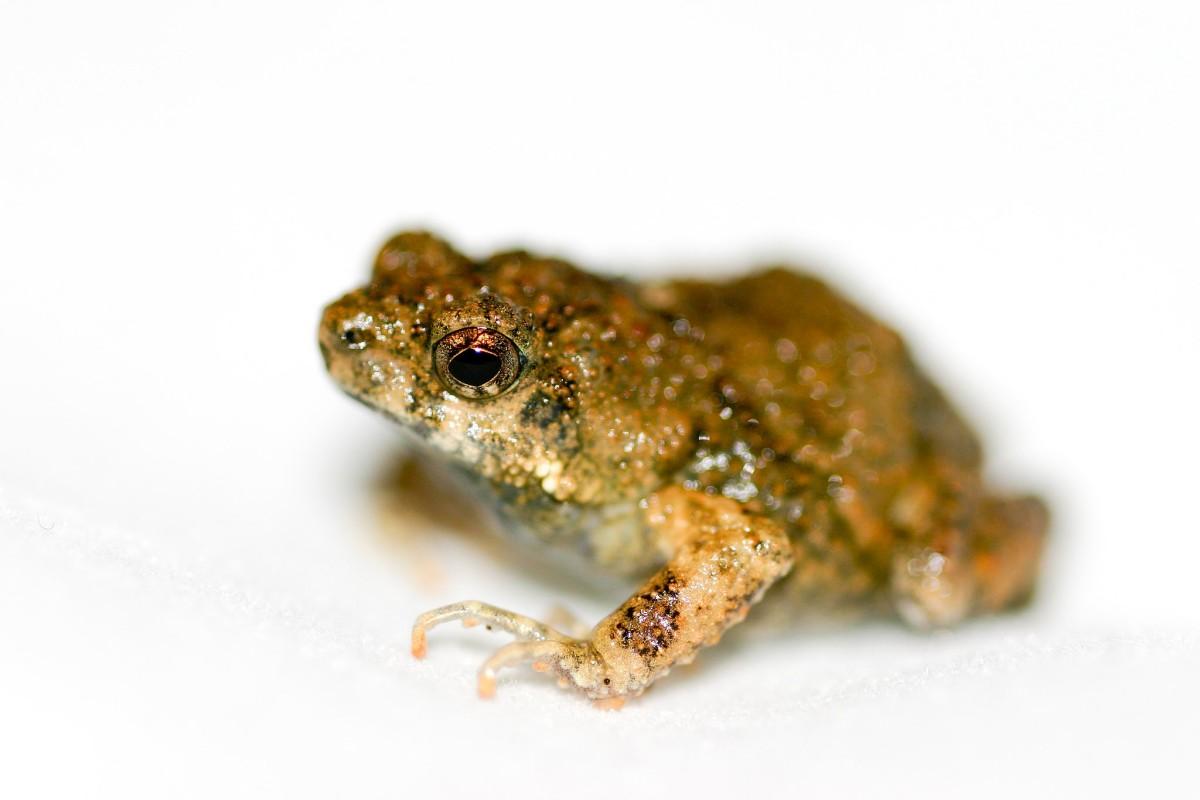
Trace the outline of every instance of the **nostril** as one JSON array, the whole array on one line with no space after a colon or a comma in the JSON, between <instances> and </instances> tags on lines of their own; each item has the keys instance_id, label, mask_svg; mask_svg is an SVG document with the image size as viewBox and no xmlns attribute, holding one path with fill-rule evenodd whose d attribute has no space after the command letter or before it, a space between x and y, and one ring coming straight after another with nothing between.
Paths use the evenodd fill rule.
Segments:
<instances>
[{"instance_id":1,"label":"nostril","mask_svg":"<svg viewBox=\"0 0 1200 800\"><path fill-rule=\"evenodd\" d=\"M346 329L341 333L341 338L343 342L348 349L355 350L363 349L366 345L366 338L363 331L358 328L351 327Z\"/></svg>"},{"instance_id":2,"label":"nostril","mask_svg":"<svg viewBox=\"0 0 1200 800\"><path fill-rule=\"evenodd\" d=\"M349 296L331 304L325 308L321 318L319 336L333 353L349 351L360 351L365 349L376 341L379 332L375 316L364 311L362 302L353 296Z\"/></svg>"}]
</instances>

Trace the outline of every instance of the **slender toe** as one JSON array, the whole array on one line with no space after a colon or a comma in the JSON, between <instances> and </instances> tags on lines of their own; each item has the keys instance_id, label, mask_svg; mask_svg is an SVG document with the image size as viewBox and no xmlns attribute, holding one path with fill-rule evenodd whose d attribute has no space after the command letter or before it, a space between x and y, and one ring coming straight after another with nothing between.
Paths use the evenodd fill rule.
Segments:
<instances>
[{"instance_id":1,"label":"slender toe","mask_svg":"<svg viewBox=\"0 0 1200 800\"><path fill-rule=\"evenodd\" d=\"M411 650L413 657L417 659L423 659L427 653L427 643L426 632L424 628L420 626L414 626L412 633Z\"/></svg>"}]
</instances>

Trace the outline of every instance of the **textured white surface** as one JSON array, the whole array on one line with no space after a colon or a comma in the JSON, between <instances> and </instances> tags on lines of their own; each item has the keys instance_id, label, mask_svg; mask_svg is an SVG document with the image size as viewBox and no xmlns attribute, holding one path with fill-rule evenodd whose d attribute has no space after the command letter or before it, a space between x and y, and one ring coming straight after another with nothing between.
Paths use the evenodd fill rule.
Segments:
<instances>
[{"instance_id":1,"label":"textured white surface","mask_svg":"<svg viewBox=\"0 0 1200 800\"><path fill-rule=\"evenodd\" d=\"M1195 514L1200 276L1198 10L1190 3L921 3L606 5L603 14L557 3L429 4L231 4L198 10L123 3L0 5L0 342L0 797L508 795L693 796L774 791L813 796L1190 796L1198 790L1189 762L1200 739L1200 537ZM397 445L388 426L337 395L323 375L312 336L320 304L364 278L370 251L389 229L431 223L475 253L518 242L619 272L734 269L768 256L807 260L896 324L985 432L999 481L1046 491L1059 519L1043 597L1032 612L927 638L885 624L822 632L744 630L618 714L601 714L531 672L509 675L492 704L473 698L474 668L502 638L479 631L438 630L425 663L406 656L410 617L432 604L472 596L536 614L559 602L595 619L620 598L614 587L584 588L528 556L434 513L381 522L374 487L395 464Z\"/></svg>"}]
</instances>

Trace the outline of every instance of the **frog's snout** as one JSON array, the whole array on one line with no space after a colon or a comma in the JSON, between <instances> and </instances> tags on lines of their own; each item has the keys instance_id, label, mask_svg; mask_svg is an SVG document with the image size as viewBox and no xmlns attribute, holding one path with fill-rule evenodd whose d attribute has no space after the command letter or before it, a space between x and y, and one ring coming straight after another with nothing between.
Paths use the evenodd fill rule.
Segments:
<instances>
[{"instance_id":1,"label":"frog's snout","mask_svg":"<svg viewBox=\"0 0 1200 800\"><path fill-rule=\"evenodd\" d=\"M337 312L336 304L331 304L324 309L318 326L317 337L319 349L327 369L331 368L335 357L343 351L343 345L338 332L341 326L342 315Z\"/></svg>"},{"instance_id":2,"label":"frog's snout","mask_svg":"<svg viewBox=\"0 0 1200 800\"><path fill-rule=\"evenodd\" d=\"M370 337L372 318L349 301L349 297L331 303L323 310L318 332L318 342L327 364L334 357L351 353L364 349Z\"/></svg>"},{"instance_id":3,"label":"frog's snout","mask_svg":"<svg viewBox=\"0 0 1200 800\"><path fill-rule=\"evenodd\" d=\"M348 302L348 298L343 298L330 304L323 310L317 333L318 346L326 368L337 379L339 370L354 360L356 355L366 347L371 335L370 327L371 321L370 317Z\"/></svg>"}]
</instances>

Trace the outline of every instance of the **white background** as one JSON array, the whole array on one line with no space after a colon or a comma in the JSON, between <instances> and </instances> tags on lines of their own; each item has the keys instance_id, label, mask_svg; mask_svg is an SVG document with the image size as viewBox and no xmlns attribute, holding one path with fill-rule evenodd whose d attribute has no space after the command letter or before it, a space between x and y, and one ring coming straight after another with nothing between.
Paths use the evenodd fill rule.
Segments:
<instances>
[{"instance_id":1,"label":"white background","mask_svg":"<svg viewBox=\"0 0 1200 800\"><path fill-rule=\"evenodd\" d=\"M1200 289L1200 7L1190 2L494 3L128 3L0 3L0 796L57 797L571 795L602 797L785 793L808 796L1194 795L1200 692L1197 368ZM399 451L389 426L338 395L323 374L313 337L321 304L365 279L372 251L389 231L429 224L475 255L519 243L617 274L734 270L779 257L812 266L897 326L988 439L996 481L1048 494L1058 519L1043 595L1031 612L928 638L885 624L824 632L752 631L736 636L619 713L602 713L530 672L508 674L491 704L473 698L474 669L501 636L439 629L425 663L407 657L408 622L420 609L473 596L539 615L558 601L595 620L621 597L615 588L583 588L445 513L445 498L381 519L377 487Z\"/></svg>"}]
</instances>

